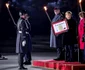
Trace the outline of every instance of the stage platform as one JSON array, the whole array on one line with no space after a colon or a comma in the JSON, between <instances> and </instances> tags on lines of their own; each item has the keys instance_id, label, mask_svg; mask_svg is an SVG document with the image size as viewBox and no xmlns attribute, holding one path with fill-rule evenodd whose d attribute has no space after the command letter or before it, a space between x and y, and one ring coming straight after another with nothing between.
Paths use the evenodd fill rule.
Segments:
<instances>
[{"instance_id":1,"label":"stage platform","mask_svg":"<svg viewBox=\"0 0 85 70\"><path fill-rule=\"evenodd\" d=\"M32 64L32 66L40 68L50 69L49 70L51 69L54 70L85 70L85 64L82 64L78 62L65 62L64 60L56 61L52 59L48 59L50 60L34 60Z\"/></svg>"}]
</instances>

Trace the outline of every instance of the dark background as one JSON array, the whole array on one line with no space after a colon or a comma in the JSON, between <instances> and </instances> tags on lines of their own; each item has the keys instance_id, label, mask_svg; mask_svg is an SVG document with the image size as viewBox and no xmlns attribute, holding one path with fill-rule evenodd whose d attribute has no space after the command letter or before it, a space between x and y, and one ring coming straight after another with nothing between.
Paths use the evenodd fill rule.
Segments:
<instances>
[{"instance_id":1,"label":"dark background","mask_svg":"<svg viewBox=\"0 0 85 70\"><path fill-rule=\"evenodd\" d=\"M17 21L19 17L18 13L20 10L21 9L25 9L27 10L30 17L29 20L31 24L32 29L31 32L31 36L33 37L37 35L40 36L49 36L50 34L50 23L43 9L43 6L47 5L49 2L53 2L55 1L57 2L58 0L0 0L0 45L1 47L6 46L5 44L12 39L13 41L14 39L14 43L15 45L16 35L16 30L17 30L15 25L13 23L11 19L7 9L5 5L5 3L8 3L6 2L11 1L9 2L10 4L10 8L9 8L11 12L16 23L17 23ZM73 12L73 16L76 21L78 22L79 18L78 19L78 14L80 10L78 0L59 0L62 1L62 4L63 6L61 10L62 10L62 14L64 14L65 11L70 10ZM50 8L49 7L48 12L51 18L52 19L54 15L53 11L54 10ZM85 0L83 0L82 4L83 8L84 11L85 9L84 7L85 7L84 3L85 5Z\"/></svg>"},{"instance_id":2,"label":"dark background","mask_svg":"<svg viewBox=\"0 0 85 70\"><path fill-rule=\"evenodd\" d=\"M34 35L49 35L50 31L50 23L43 9L44 4L45 5L47 5L48 2L51 2L56 1L57 3L57 0L9 0L12 2L10 8L10 10L16 23L17 23L18 17L19 19L18 12L19 12L21 8L28 10L28 13L30 16L29 20L31 24L32 28L31 34ZM1 39L2 37L6 38L11 37L15 37L16 35L16 25L15 27L11 19L7 9L5 6L5 3L9 1L7 0L0 0L0 35ZM79 10L78 1L76 0L60 0L64 3L61 3L66 5L63 7L62 6L62 11L63 13L68 10L71 10L73 12L73 16L77 21L78 19L78 14ZM51 18L52 19L54 15L53 10L49 8L48 11L49 14Z\"/></svg>"}]
</instances>

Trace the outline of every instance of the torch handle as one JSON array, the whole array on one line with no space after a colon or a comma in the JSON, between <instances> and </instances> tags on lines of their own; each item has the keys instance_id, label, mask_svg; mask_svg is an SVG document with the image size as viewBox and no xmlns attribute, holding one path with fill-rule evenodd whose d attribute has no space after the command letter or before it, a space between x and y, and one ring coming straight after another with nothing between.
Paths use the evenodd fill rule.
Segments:
<instances>
[{"instance_id":1,"label":"torch handle","mask_svg":"<svg viewBox=\"0 0 85 70\"><path fill-rule=\"evenodd\" d=\"M81 13L83 11L81 3L80 2L80 7Z\"/></svg>"},{"instance_id":2,"label":"torch handle","mask_svg":"<svg viewBox=\"0 0 85 70\"><path fill-rule=\"evenodd\" d=\"M17 26L11 13L9 9L10 8L7 8L11 18L15 26Z\"/></svg>"},{"instance_id":3,"label":"torch handle","mask_svg":"<svg viewBox=\"0 0 85 70\"><path fill-rule=\"evenodd\" d=\"M48 11L45 11L48 18L51 24L51 20L50 17L47 12Z\"/></svg>"}]
</instances>

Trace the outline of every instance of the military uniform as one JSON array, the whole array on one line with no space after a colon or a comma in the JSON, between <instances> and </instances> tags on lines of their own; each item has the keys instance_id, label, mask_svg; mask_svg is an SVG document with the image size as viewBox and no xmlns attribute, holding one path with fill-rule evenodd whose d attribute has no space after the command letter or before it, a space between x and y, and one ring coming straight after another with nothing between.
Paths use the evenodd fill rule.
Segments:
<instances>
[{"instance_id":1,"label":"military uniform","mask_svg":"<svg viewBox=\"0 0 85 70\"><path fill-rule=\"evenodd\" d=\"M25 61L31 61L31 54L32 46L31 41L31 37L29 33L31 28L30 29L30 25L27 20L26 20L22 18L21 17L18 21L17 26L17 33L16 46L16 53L18 53L19 57L19 66L22 67L23 67L23 62L24 60L23 59L25 58Z\"/></svg>"}]
</instances>

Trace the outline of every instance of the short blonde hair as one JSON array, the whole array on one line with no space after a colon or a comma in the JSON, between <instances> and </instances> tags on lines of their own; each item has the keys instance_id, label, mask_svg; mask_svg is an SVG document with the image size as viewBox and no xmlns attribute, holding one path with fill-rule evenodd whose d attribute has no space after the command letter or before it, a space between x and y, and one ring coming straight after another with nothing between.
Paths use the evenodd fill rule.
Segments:
<instances>
[{"instance_id":1,"label":"short blonde hair","mask_svg":"<svg viewBox=\"0 0 85 70\"><path fill-rule=\"evenodd\" d=\"M83 18L85 18L85 12L83 11L81 12L79 12L79 16Z\"/></svg>"},{"instance_id":2,"label":"short blonde hair","mask_svg":"<svg viewBox=\"0 0 85 70\"><path fill-rule=\"evenodd\" d=\"M71 14L72 16L72 12L70 11L68 11L64 14L66 15L67 14Z\"/></svg>"}]
</instances>

